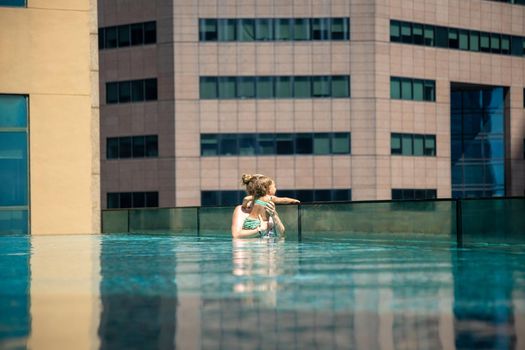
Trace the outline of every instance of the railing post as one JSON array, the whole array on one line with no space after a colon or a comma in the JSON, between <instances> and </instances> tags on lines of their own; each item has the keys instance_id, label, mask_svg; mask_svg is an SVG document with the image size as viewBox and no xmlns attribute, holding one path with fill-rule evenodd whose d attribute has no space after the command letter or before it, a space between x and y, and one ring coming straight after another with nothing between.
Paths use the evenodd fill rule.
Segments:
<instances>
[{"instance_id":1,"label":"railing post","mask_svg":"<svg viewBox=\"0 0 525 350\"><path fill-rule=\"evenodd\" d=\"M457 244L458 248L462 248L463 246L463 236L462 215L462 203L461 199L457 199L459 200L456 200L456 224Z\"/></svg>"},{"instance_id":2,"label":"railing post","mask_svg":"<svg viewBox=\"0 0 525 350\"><path fill-rule=\"evenodd\" d=\"M298 224L298 241L300 242L302 239L302 205L300 204L298 204L298 218L297 216Z\"/></svg>"},{"instance_id":3,"label":"railing post","mask_svg":"<svg viewBox=\"0 0 525 350\"><path fill-rule=\"evenodd\" d=\"M197 207L197 237L200 237L200 207Z\"/></svg>"}]
</instances>

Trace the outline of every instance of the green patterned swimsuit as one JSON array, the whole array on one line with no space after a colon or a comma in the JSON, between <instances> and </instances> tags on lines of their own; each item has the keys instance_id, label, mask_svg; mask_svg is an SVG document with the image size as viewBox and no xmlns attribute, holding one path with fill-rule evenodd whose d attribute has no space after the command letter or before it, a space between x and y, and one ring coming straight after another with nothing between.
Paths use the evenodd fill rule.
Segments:
<instances>
[{"instance_id":1,"label":"green patterned swimsuit","mask_svg":"<svg viewBox=\"0 0 525 350\"><path fill-rule=\"evenodd\" d=\"M252 217L247 217L244 222L242 228L250 230L258 228L260 226L261 222L259 219L251 218ZM267 202L257 199L256 201L255 199L255 204L258 204L264 207L266 207L267 206L269 202Z\"/></svg>"}]
</instances>

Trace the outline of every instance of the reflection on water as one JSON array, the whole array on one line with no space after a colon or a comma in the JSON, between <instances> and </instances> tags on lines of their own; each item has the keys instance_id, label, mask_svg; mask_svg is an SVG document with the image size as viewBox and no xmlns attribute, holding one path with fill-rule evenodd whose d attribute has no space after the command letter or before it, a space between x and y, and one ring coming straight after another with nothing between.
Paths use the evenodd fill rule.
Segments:
<instances>
[{"instance_id":1,"label":"reflection on water","mask_svg":"<svg viewBox=\"0 0 525 350\"><path fill-rule=\"evenodd\" d=\"M482 249L462 250L449 249L446 245L414 240L321 240L301 243L266 240L232 240L223 238L112 235L108 236L2 237L3 243L0 247L0 348L129 349L393 349L525 349L525 249L503 250L496 246L487 246Z\"/></svg>"}]
</instances>

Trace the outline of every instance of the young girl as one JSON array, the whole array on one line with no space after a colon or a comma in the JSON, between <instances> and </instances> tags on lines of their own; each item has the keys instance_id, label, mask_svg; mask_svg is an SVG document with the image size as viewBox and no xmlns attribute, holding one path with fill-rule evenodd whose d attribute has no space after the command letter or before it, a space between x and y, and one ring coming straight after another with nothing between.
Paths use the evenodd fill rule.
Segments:
<instances>
[{"instance_id":1,"label":"young girl","mask_svg":"<svg viewBox=\"0 0 525 350\"><path fill-rule=\"evenodd\" d=\"M275 182L269 177L262 175L255 175L243 174L242 181L247 187L247 191L250 195L245 197L243 201L243 207L245 207L249 201L252 201L252 209L249 216L245 220L243 224L243 229L248 230L253 230L261 227L262 221L267 222L269 219L265 208L270 201L276 204L292 204L299 203L299 200L286 197L275 197L276 189ZM262 233L259 229L259 233L262 234Z\"/></svg>"}]
</instances>

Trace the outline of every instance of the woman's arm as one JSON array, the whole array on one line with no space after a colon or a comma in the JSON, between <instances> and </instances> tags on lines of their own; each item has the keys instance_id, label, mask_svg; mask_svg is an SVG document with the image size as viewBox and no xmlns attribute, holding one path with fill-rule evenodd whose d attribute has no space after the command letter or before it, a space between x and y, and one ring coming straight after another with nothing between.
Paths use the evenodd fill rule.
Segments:
<instances>
[{"instance_id":1,"label":"woman's arm","mask_svg":"<svg viewBox=\"0 0 525 350\"><path fill-rule=\"evenodd\" d=\"M231 232L233 238L254 238L260 236L260 231L266 231L268 228L268 223L261 220L261 224L258 228L249 230L247 229L242 229L244 221L249 214L242 211L242 206L238 205L235 209L232 216L232 221Z\"/></svg>"},{"instance_id":2,"label":"woman's arm","mask_svg":"<svg viewBox=\"0 0 525 350\"><path fill-rule=\"evenodd\" d=\"M273 202L269 202L267 206L266 207L266 211L269 216L272 217L275 229L276 229L280 237L284 237L285 233L285 228L275 208L275 204Z\"/></svg>"}]
</instances>

